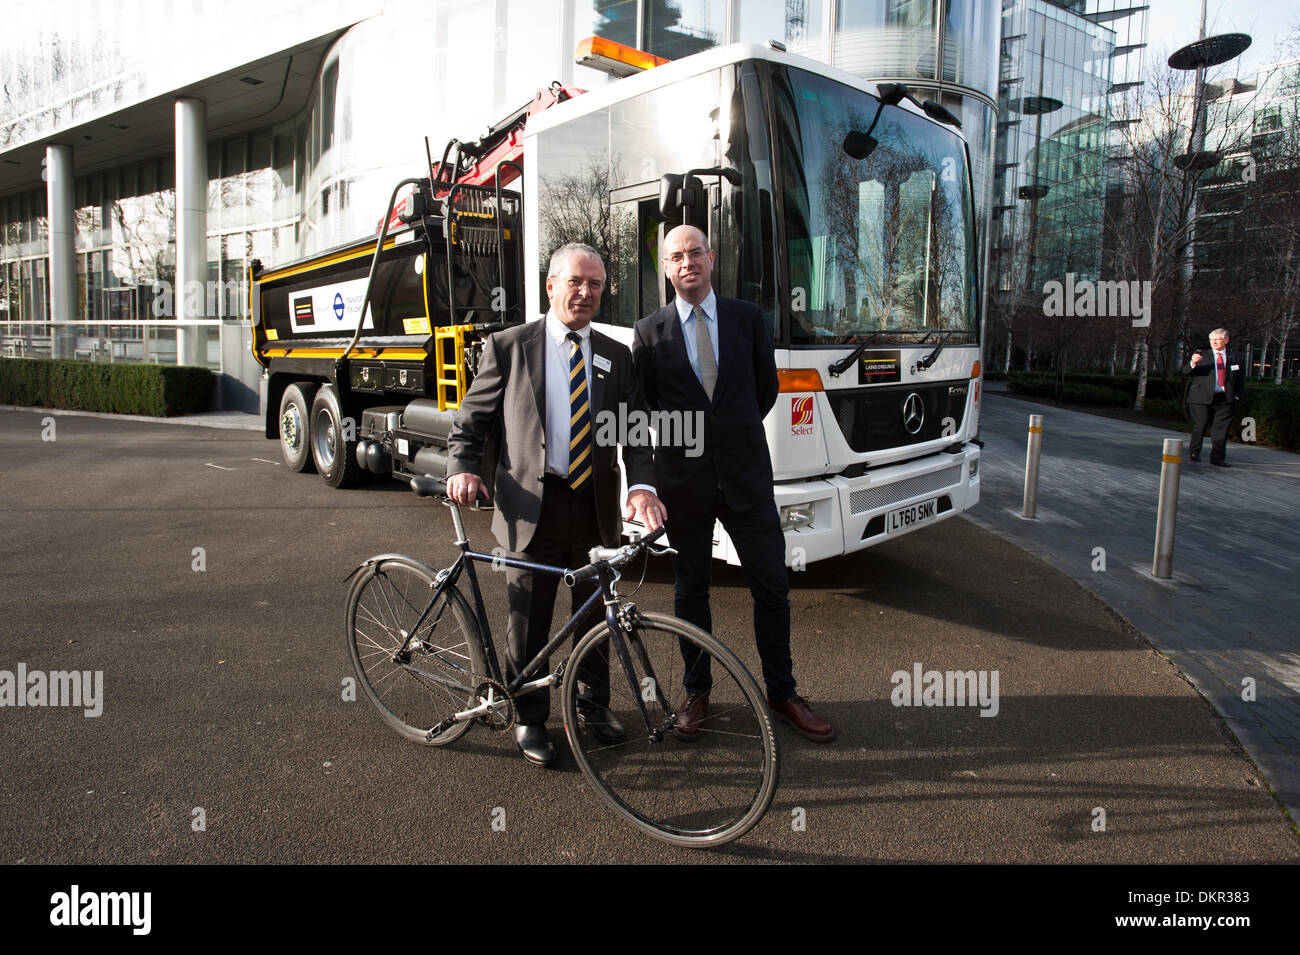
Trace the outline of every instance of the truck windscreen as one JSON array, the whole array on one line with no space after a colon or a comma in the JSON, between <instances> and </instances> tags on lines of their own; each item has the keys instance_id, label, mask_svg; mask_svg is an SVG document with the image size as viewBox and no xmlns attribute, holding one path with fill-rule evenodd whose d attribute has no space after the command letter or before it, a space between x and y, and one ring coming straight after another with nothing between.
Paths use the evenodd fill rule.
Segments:
<instances>
[{"instance_id":1,"label":"truck windscreen","mask_svg":"<svg viewBox=\"0 0 1300 955\"><path fill-rule=\"evenodd\" d=\"M942 331L950 345L977 341L975 228L963 140L956 132L894 106L883 107L872 95L798 69L779 69L773 72L773 101L784 213L790 298L789 345L840 345L873 337L896 343L915 342Z\"/></svg>"}]
</instances>

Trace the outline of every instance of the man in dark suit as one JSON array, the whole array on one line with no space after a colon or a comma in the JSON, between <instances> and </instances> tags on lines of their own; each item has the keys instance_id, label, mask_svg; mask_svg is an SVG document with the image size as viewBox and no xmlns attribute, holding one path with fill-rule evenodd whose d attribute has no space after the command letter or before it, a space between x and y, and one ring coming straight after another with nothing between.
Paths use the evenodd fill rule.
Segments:
<instances>
[{"instance_id":1,"label":"man in dark suit","mask_svg":"<svg viewBox=\"0 0 1300 955\"><path fill-rule=\"evenodd\" d=\"M1219 328L1209 333L1210 353L1200 350L1193 354L1183 368L1183 374L1191 376L1188 389L1187 400L1194 426L1189 445L1190 459L1194 462L1199 460L1205 433L1210 428L1212 444L1210 463L1215 466L1230 467L1226 460L1226 444L1234 408L1244 389L1245 370L1241 355L1227 350L1229 335L1226 329Z\"/></svg>"},{"instance_id":2,"label":"man in dark suit","mask_svg":"<svg viewBox=\"0 0 1300 955\"><path fill-rule=\"evenodd\" d=\"M774 499L772 467L762 421L777 399L778 381L772 345L761 310L751 303L715 296L710 282L714 255L701 231L685 224L667 233L661 261L676 294L675 301L636 323L632 357L646 402L653 410L697 415L703 422L703 444L689 449L659 444L655 456L658 491L672 516L668 538L679 554L674 558L676 615L712 633L709 599L712 535L715 520L720 520L735 546L754 601L754 627L771 711L806 737L823 743L834 738L834 728L796 693L790 654L790 616L784 539ZM674 729L679 739L694 740L707 720L710 679L707 659L701 663L687 657L686 699Z\"/></svg>"},{"instance_id":3,"label":"man in dark suit","mask_svg":"<svg viewBox=\"0 0 1300 955\"><path fill-rule=\"evenodd\" d=\"M486 489L480 477L485 439L496 419L502 422L501 446L495 477L496 505L492 531L510 556L552 566L576 567L586 564L590 547L618 545L622 526L619 517L620 472L616 448L596 441L600 413L645 411L627 347L589 328L604 288L605 271L598 253L588 246L570 242L552 256L546 285L551 307L545 319L497 332L486 339L476 377L463 399L448 440L448 496L457 503L470 504ZM506 678L511 680L548 641L559 576L506 568L510 612L506 652ZM624 446L629 488L626 513L654 531L662 524L666 512L654 492L653 451L648 447ZM549 690L539 689L516 698L515 740L526 760L549 766L556 752L543 726L549 713ZM586 689L579 711L594 735L605 742L619 742L625 734L609 709L608 663L579 675ZM597 586L591 582L573 589L572 608L576 612Z\"/></svg>"}]
</instances>

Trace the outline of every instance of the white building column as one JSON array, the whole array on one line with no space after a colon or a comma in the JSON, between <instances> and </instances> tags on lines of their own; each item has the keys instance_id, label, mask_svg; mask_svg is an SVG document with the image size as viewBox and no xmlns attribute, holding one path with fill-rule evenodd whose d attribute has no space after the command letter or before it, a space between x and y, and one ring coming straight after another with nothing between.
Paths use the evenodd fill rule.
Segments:
<instances>
[{"instance_id":1,"label":"white building column","mask_svg":"<svg viewBox=\"0 0 1300 955\"><path fill-rule=\"evenodd\" d=\"M56 322L68 322L77 319L76 286L73 149L65 145L47 145L46 151L45 175L47 190L49 285L49 318ZM76 328L54 329L51 357L73 359L75 350Z\"/></svg>"},{"instance_id":2,"label":"white building column","mask_svg":"<svg viewBox=\"0 0 1300 955\"><path fill-rule=\"evenodd\" d=\"M175 102L176 272L173 300L177 319L205 319L206 296L203 292L207 278L207 225L208 191L206 113L205 103L197 99L179 98ZM206 363L206 336L202 328L177 328L177 362L183 365L202 365Z\"/></svg>"}]
</instances>

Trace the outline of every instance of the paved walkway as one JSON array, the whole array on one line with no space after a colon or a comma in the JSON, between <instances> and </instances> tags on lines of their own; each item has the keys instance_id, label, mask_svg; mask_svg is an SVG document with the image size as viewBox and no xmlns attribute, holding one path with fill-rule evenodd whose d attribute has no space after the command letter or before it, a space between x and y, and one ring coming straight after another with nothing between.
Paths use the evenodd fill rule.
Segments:
<instances>
[{"instance_id":1,"label":"paved walkway","mask_svg":"<svg viewBox=\"0 0 1300 955\"><path fill-rule=\"evenodd\" d=\"M1227 470L1208 465L1208 441L1201 464L1182 464L1172 581L1151 576L1163 438L1187 436L1164 429L1012 399L998 383L989 383L982 415L980 436L984 442L981 501L968 518L1029 550L1095 593L1126 618L1179 667L1220 712L1297 824L1300 819L1300 456L1276 450L1230 443ZM1045 416L1036 520L1021 519L1028 415ZM1243 699L1253 680L1255 700ZM1104 570L1100 569L1098 548L1104 549Z\"/></svg>"},{"instance_id":2,"label":"paved walkway","mask_svg":"<svg viewBox=\"0 0 1300 955\"><path fill-rule=\"evenodd\" d=\"M57 416L70 416L93 417L110 419L242 430L263 431L264 423L261 415L230 411L214 411L182 416L169 417L117 414L24 406L0 405L0 410L11 410L38 413L46 413Z\"/></svg>"},{"instance_id":3,"label":"paved walkway","mask_svg":"<svg viewBox=\"0 0 1300 955\"><path fill-rule=\"evenodd\" d=\"M1175 663L1221 713L1297 824L1300 820L1300 455L1232 443L1227 454L1233 468L1217 469L1203 463L1183 465L1172 581L1151 576L1162 439L1186 434L1011 398L1002 383L986 383L980 435L984 442L981 503L967 518L1020 546L1070 576L1118 611ZM1037 519L1020 518L1028 415L1045 415ZM215 412L176 418L156 418L22 407L18 410L261 431L261 417L237 412ZM1246 680L1253 681L1255 700L1243 700ZM1104 549L1103 571L1096 548Z\"/></svg>"}]
</instances>

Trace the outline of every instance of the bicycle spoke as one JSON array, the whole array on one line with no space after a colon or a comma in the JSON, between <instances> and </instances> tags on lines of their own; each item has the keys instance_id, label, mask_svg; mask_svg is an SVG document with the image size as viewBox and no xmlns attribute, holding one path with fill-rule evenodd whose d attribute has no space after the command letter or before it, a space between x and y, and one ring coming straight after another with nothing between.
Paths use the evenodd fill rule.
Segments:
<instances>
[{"instance_id":1,"label":"bicycle spoke","mask_svg":"<svg viewBox=\"0 0 1300 955\"><path fill-rule=\"evenodd\" d=\"M597 739L589 726L578 724L569 733L580 766L609 804L633 823L656 837L683 845L720 844L748 831L769 805L776 780L775 745L763 695L732 654L712 639L675 619L643 614L628 641L634 649L632 682L649 701L631 690L621 663L611 663L611 708L628 733L626 740L614 743ZM684 682L688 674L705 680L704 660L709 658L712 681L708 711L690 740L679 739L671 729L675 711L669 698L685 699ZM608 637L607 630L584 641L569 666L581 667ZM566 726L571 723L576 687L565 685ZM682 642L696 657L696 670L684 664ZM642 730L647 715L655 732Z\"/></svg>"},{"instance_id":2,"label":"bicycle spoke","mask_svg":"<svg viewBox=\"0 0 1300 955\"><path fill-rule=\"evenodd\" d=\"M442 723L451 715L472 705L472 674L487 672L477 625L462 595L450 586L429 603L436 589L434 572L406 558L387 558L377 563L369 576L359 579L350 595L347 622L350 653L364 691L389 726L408 739L421 744L442 745L458 738L472 727L466 720L448 727L433 740L427 740L427 728Z\"/></svg>"}]
</instances>

